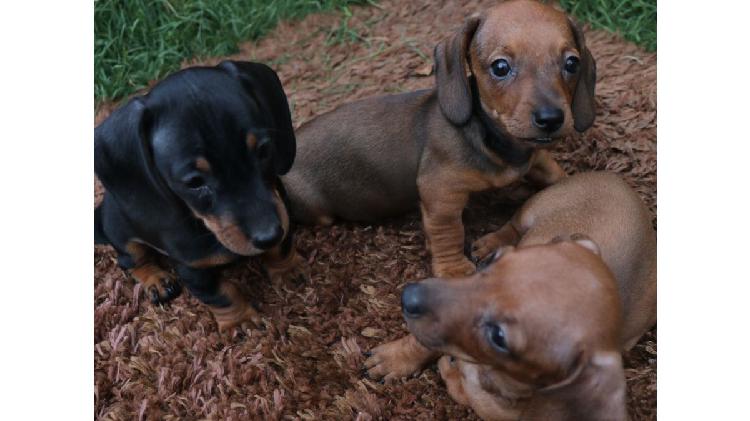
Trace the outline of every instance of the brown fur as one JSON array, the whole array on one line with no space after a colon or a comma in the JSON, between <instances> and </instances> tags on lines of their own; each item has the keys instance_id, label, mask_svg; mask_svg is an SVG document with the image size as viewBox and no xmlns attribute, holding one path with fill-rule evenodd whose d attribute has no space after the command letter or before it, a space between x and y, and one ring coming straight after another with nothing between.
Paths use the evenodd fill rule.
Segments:
<instances>
[{"instance_id":1,"label":"brown fur","mask_svg":"<svg viewBox=\"0 0 750 421\"><path fill-rule=\"evenodd\" d=\"M159 297L163 298L168 296L167 288L176 282L174 276L165 269L160 266L153 251L145 245L135 241L131 241L127 243L126 249L133 260L134 266L130 271L131 276L143 285L144 290L149 297L154 297L154 293Z\"/></svg>"},{"instance_id":2,"label":"brown fur","mask_svg":"<svg viewBox=\"0 0 750 421\"><path fill-rule=\"evenodd\" d=\"M242 230L231 217L227 216L205 215L200 214L194 210L194 214L202 220L207 228L214 234L220 243L233 252L243 256L253 256L263 253L263 250L256 248ZM285 236L289 228L289 217L283 202L278 192L274 190L274 200ZM215 260L224 261L225 257L215 256L209 256L194 263L198 265L193 267L204 267L205 263Z\"/></svg>"},{"instance_id":3,"label":"brown fur","mask_svg":"<svg viewBox=\"0 0 750 421\"><path fill-rule=\"evenodd\" d=\"M211 171L211 166L209 162L206 158L202 157L197 158L195 164L196 169L197 169L202 172L207 173Z\"/></svg>"},{"instance_id":4,"label":"brown fur","mask_svg":"<svg viewBox=\"0 0 750 421\"><path fill-rule=\"evenodd\" d=\"M210 309L218 325L220 331L226 331L245 323L249 323L255 327L262 327L262 322L259 314L241 293L238 287L230 281L222 280L220 287L222 294L228 299L231 304L223 307L215 306L209 306Z\"/></svg>"},{"instance_id":5,"label":"brown fur","mask_svg":"<svg viewBox=\"0 0 750 421\"><path fill-rule=\"evenodd\" d=\"M307 223L330 223L336 218L361 221L372 221L406 212L420 205L432 259L433 273L438 276L462 276L474 272L474 265L463 255L464 233L461 215L470 193L503 187L526 176L544 186L557 182L565 173L543 148L551 144L547 137L560 138L575 129L582 131L593 123L593 80L583 80L594 73L594 64L578 30L563 13L536 2L517 1L499 4L482 15L468 20L462 28L435 48L436 89L372 98L345 105L302 126L299 130L296 163L284 180L289 192L294 218ZM565 122L555 133L544 133L531 123L534 108L553 105L564 110ZM485 144L488 127L478 118L475 102L480 103L495 129L500 131L512 147L512 157ZM501 53L516 60L518 75L514 80L498 81L489 74L489 66ZM582 66L578 76L564 76L562 68L566 55L580 55ZM473 98L471 81L476 80L478 98ZM474 76L471 80L466 76L467 69Z\"/></svg>"},{"instance_id":6,"label":"brown fur","mask_svg":"<svg viewBox=\"0 0 750 421\"><path fill-rule=\"evenodd\" d=\"M656 321L656 240L649 213L636 193L619 177L606 173L585 173L570 177L532 197L502 229L475 242L474 252L478 258L501 247L488 268L468 278L457 280L432 279L424 282L424 306L429 309L421 317L406 318L409 329L428 350L454 356L457 360L444 359L438 364L450 394L458 401L472 406L480 417L489 420L571 420L626 419L624 375L620 352L629 349ZM510 352L500 352L489 343L486 327L491 324L502 324ZM412 354L400 359L415 359Z\"/></svg>"},{"instance_id":7,"label":"brown fur","mask_svg":"<svg viewBox=\"0 0 750 421\"><path fill-rule=\"evenodd\" d=\"M461 215L471 193L505 187L525 176L540 186L552 185L566 175L537 139L546 135L533 125L531 115L536 107L550 104L561 108L565 115L564 123L552 137L558 137L576 130L583 131L593 123L595 64L585 45L581 31L560 11L537 2L522 0L501 3L477 17L470 18L458 32L435 48L437 88L433 90L366 100L340 108L302 127L298 139L298 162L287 178L295 215L304 209L302 219L314 221L324 214L352 219L369 219L405 210L419 198L428 245L432 255L433 275L443 277L459 277L474 273L474 264L463 254L464 232ZM413 346L409 361L397 361L379 353L388 351L387 346L373 348L368 373L374 377L408 375L430 362L437 355L423 347ZM472 114L473 100L478 101L495 126L505 132L520 155L526 154L529 158L511 164L485 144L482 123ZM367 163L354 161L351 173L342 176L346 163L334 163L334 152L326 147L339 139L345 141L355 157L367 157ZM517 67L518 75L511 80L498 81L489 74L489 67L497 58L506 58ZM580 55L581 67L576 77L564 76L561 65L570 54ZM476 81L479 98L473 98L467 67ZM396 176L393 188L389 184L373 186L371 180L381 180ZM416 177L416 187L405 181Z\"/></svg>"},{"instance_id":8,"label":"brown fur","mask_svg":"<svg viewBox=\"0 0 750 421\"><path fill-rule=\"evenodd\" d=\"M248 133L247 137L246 138L246 144L249 150L254 150L257 145L257 137L252 133Z\"/></svg>"},{"instance_id":9,"label":"brown fur","mask_svg":"<svg viewBox=\"0 0 750 421\"><path fill-rule=\"evenodd\" d=\"M263 255L263 263L268 275L272 282L277 282L283 279L309 279L309 266L304 258L296 252L296 248L292 248L285 257L278 246Z\"/></svg>"}]
</instances>

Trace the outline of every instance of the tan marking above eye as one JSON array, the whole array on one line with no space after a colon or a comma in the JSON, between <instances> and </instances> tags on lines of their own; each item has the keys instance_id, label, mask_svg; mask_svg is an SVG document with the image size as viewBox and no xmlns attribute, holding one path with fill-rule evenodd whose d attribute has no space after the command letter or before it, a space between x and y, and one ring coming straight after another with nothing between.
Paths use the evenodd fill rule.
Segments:
<instances>
[{"instance_id":1,"label":"tan marking above eye","mask_svg":"<svg viewBox=\"0 0 750 421\"><path fill-rule=\"evenodd\" d=\"M246 138L246 142L247 146L250 150L254 150L257 144L257 140L256 136L252 133L248 133Z\"/></svg>"},{"instance_id":2,"label":"tan marking above eye","mask_svg":"<svg viewBox=\"0 0 750 421\"><path fill-rule=\"evenodd\" d=\"M211 168L211 166L207 159L203 157L200 157L196 159L195 165L198 170L204 172L210 172Z\"/></svg>"}]
</instances>

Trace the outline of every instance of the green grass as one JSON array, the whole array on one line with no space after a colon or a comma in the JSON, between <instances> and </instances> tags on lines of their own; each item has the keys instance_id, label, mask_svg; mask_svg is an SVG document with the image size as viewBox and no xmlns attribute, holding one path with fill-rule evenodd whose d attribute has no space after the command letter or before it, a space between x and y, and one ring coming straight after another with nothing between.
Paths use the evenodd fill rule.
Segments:
<instances>
[{"instance_id":1,"label":"green grass","mask_svg":"<svg viewBox=\"0 0 750 421\"><path fill-rule=\"evenodd\" d=\"M257 39L271 30L279 20L296 19L315 12L342 9L350 16L348 5L369 3L369 0L127 0L95 0L95 103L120 99L146 86L149 81L161 78L178 69L182 61L196 57L213 57L236 53L240 42ZM346 25L348 18L332 41L341 41L354 36Z\"/></svg>"},{"instance_id":2,"label":"green grass","mask_svg":"<svg viewBox=\"0 0 750 421\"><path fill-rule=\"evenodd\" d=\"M95 0L95 102L119 100L146 86L149 81L160 79L179 68L181 62L195 57L202 58L229 55L237 52L239 43L261 37L271 30L279 20L300 18L312 12L339 10L343 12L340 23L328 32L326 45L364 41L358 32L351 27L349 21L352 16L349 6L355 4L374 4L372 0L106 0ZM592 27L613 31L651 51L656 51L656 0L560 0L560 4L578 19L590 23Z\"/></svg>"},{"instance_id":3,"label":"green grass","mask_svg":"<svg viewBox=\"0 0 750 421\"><path fill-rule=\"evenodd\" d=\"M626 39L632 41L650 51L656 51L657 43L657 26L656 22L657 14L656 0L560 0L561 6L578 19L590 23L593 28L604 29L618 33Z\"/></svg>"}]
</instances>

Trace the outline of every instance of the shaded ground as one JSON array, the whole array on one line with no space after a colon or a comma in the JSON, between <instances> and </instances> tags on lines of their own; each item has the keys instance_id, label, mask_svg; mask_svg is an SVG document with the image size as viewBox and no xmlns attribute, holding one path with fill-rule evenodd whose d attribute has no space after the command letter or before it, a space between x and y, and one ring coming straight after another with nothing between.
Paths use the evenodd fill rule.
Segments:
<instances>
[{"instance_id":1,"label":"shaded ground","mask_svg":"<svg viewBox=\"0 0 750 421\"><path fill-rule=\"evenodd\" d=\"M379 419L477 419L471 411L452 402L433 366L415 378L384 386L361 378L362 351L406 333L397 300L404 283L428 276L429 261L417 212L376 226L344 224L323 228L306 228L298 230L297 245L313 266L310 283L270 285L253 261L227 270L226 276L247 285L269 323L265 331L237 332L233 338L219 335L207 309L185 293L168 308L154 307L140 295L140 287L116 267L114 254L108 247L95 248L95 417L102 419ZM245 45L235 58L265 61L277 70L293 105L295 126L352 99L390 92L399 92L432 86L432 50L436 42L453 31L470 14L493 1L434 1L382 1L379 7L356 8L346 28L336 15L313 15L298 23L283 23L261 42ZM568 171L607 170L621 173L655 212L656 182L656 56L604 32L587 31L588 44L598 62L597 123L585 134L560 143L554 153ZM656 419L656 329L651 330L626 357L629 409L634 419ZM514 209L492 193L476 197L465 214L469 241L500 226ZM325 45L331 39L351 39L355 42ZM102 107L96 122L105 117L111 107Z\"/></svg>"}]
</instances>

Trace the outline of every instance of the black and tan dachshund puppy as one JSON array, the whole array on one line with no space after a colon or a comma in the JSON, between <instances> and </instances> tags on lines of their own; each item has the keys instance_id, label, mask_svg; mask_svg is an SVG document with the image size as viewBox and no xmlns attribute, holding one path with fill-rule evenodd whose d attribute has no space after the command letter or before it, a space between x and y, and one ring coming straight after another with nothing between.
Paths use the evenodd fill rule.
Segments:
<instances>
[{"instance_id":1,"label":"black and tan dachshund puppy","mask_svg":"<svg viewBox=\"0 0 750 421\"><path fill-rule=\"evenodd\" d=\"M110 244L117 250L119 264L141 282L154 303L168 302L181 292L180 284L160 263L159 254L166 256L174 263L182 285L193 295L210 308L221 330L249 322L257 325L260 320L257 312L233 284L218 277L219 268L244 256L261 255L270 278L304 275L306 263L293 248L284 189L279 177L289 171L295 158L296 143L287 101L276 73L264 64L226 61L215 67L194 67L177 72L156 85L147 95L136 97L117 110L95 130L95 172L107 190L102 203L95 211L95 241Z\"/></svg>"}]
</instances>

